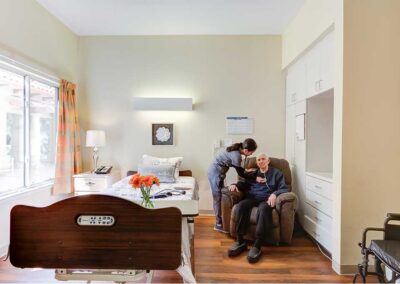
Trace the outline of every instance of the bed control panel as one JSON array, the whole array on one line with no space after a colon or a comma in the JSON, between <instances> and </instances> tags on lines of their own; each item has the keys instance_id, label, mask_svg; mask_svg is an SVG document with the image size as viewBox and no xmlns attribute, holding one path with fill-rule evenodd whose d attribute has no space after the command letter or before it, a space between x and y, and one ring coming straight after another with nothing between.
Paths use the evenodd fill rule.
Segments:
<instances>
[{"instance_id":1,"label":"bed control panel","mask_svg":"<svg viewBox=\"0 0 400 284\"><path fill-rule=\"evenodd\" d=\"M80 226L110 226L114 225L115 221L115 220L114 216L108 215L79 215L77 219L77 224Z\"/></svg>"}]
</instances>

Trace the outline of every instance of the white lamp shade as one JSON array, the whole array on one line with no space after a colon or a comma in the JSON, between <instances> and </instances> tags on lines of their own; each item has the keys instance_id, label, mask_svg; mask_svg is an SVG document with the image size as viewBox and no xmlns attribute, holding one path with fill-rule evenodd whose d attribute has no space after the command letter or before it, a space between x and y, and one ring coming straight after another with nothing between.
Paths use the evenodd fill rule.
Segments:
<instances>
[{"instance_id":1,"label":"white lamp shade","mask_svg":"<svg viewBox=\"0 0 400 284\"><path fill-rule=\"evenodd\" d=\"M86 133L86 146L89 147L101 147L106 145L106 141L105 132L100 130L88 130Z\"/></svg>"},{"instance_id":2,"label":"white lamp shade","mask_svg":"<svg viewBox=\"0 0 400 284\"><path fill-rule=\"evenodd\" d=\"M135 110L155 110L178 111L191 111L193 107L192 98L171 98L165 97L161 98L153 97L135 97L133 100L133 106Z\"/></svg>"}]
</instances>

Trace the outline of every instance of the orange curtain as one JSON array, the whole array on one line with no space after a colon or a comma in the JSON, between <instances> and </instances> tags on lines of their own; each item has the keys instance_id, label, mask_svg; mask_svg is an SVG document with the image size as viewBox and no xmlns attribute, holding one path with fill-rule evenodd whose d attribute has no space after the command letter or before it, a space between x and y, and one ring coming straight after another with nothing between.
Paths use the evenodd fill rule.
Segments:
<instances>
[{"instance_id":1,"label":"orange curtain","mask_svg":"<svg viewBox=\"0 0 400 284\"><path fill-rule=\"evenodd\" d=\"M57 146L55 183L53 190L53 194L70 193L74 192L73 187L72 175L82 172L81 148L80 143L78 117L76 109L76 85L65 80L61 80L60 84L59 93L58 127Z\"/></svg>"}]
</instances>

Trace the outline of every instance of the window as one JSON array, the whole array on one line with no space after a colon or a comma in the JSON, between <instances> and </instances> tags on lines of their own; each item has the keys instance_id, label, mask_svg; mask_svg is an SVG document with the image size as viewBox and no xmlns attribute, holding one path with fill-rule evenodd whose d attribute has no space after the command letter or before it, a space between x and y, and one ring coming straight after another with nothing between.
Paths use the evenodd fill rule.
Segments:
<instances>
[{"instance_id":1,"label":"window","mask_svg":"<svg viewBox=\"0 0 400 284\"><path fill-rule=\"evenodd\" d=\"M32 187L51 181L55 175L57 108L58 88L54 85L47 83L31 74L25 74L18 69L14 72L0 66L0 196L15 192L20 192Z\"/></svg>"}]
</instances>

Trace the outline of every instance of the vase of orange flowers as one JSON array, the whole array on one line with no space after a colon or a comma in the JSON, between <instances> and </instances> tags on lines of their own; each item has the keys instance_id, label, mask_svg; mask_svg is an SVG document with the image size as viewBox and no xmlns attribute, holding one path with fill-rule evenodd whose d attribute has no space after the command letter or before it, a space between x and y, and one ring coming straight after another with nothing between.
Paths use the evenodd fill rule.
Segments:
<instances>
[{"instance_id":1,"label":"vase of orange flowers","mask_svg":"<svg viewBox=\"0 0 400 284\"><path fill-rule=\"evenodd\" d=\"M140 189L142 196L142 201L141 205L147 208L154 208L154 206L153 202L151 198L151 192L150 194L151 189L154 184L158 185L160 184L159 179L155 176L154 175L142 176L138 173L134 175L133 175L129 181L129 183L132 187L136 189Z\"/></svg>"}]
</instances>

